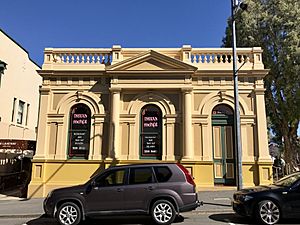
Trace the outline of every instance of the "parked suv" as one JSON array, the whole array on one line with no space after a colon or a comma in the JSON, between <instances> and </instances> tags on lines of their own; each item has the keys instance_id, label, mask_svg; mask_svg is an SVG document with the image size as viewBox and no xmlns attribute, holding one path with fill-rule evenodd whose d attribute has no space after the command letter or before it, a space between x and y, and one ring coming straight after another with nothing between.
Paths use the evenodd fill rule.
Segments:
<instances>
[{"instance_id":1,"label":"parked suv","mask_svg":"<svg viewBox=\"0 0 300 225\"><path fill-rule=\"evenodd\" d=\"M44 202L44 209L46 214L56 218L61 225L75 225L79 223L87 217L95 217L112 215L116 216L129 215L151 215L153 221L157 224L164 225L171 224L179 213L193 210L200 205L195 188L195 184L187 169L180 164L146 164L119 166L109 168L93 177L86 184L70 187L57 189L50 192Z\"/></svg>"}]
</instances>

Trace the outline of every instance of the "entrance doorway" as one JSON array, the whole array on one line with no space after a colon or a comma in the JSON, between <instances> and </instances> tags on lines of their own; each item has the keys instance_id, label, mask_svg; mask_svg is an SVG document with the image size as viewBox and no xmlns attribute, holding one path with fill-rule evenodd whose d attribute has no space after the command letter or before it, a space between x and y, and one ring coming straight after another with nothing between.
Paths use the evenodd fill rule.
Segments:
<instances>
[{"instance_id":1,"label":"entrance doorway","mask_svg":"<svg viewBox=\"0 0 300 225\"><path fill-rule=\"evenodd\" d=\"M151 104L144 106L141 110L141 114L140 119L141 117L140 142L140 158L151 159L161 159L162 157L162 113L159 107L153 104Z\"/></svg>"},{"instance_id":2,"label":"entrance doorway","mask_svg":"<svg viewBox=\"0 0 300 225\"><path fill-rule=\"evenodd\" d=\"M215 107L212 112L212 117L213 139L213 152L214 174L214 183L222 185L236 185L235 166L235 155L233 139L234 130L233 115L233 110L228 106L224 104L220 104Z\"/></svg>"}]
</instances>

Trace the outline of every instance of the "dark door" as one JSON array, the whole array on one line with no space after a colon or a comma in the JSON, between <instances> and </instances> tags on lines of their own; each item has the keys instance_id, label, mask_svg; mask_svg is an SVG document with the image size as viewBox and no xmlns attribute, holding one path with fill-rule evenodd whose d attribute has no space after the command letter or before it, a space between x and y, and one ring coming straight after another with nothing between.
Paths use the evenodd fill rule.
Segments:
<instances>
[{"instance_id":1,"label":"dark door","mask_svg":"<svg viewBox=\"0 0 300 225\"><path fill-rule=\"evenodd\" d=\"M286 204L286 209L288 209L288 213L292 216L299 217L300 213L300 184L299 181L297 185L296 185L290 190L282 193L283 199L283 204Z\"/></svg>"},{"instance_id":2,"label":"dark door","mask_svg":"<svg viewBox=\"0 0 300 225\"><path fill-rule=\"evenodd\" d=\"M100 213L101 211L105 211L124 210L124 205L122 204L124 200L124 194L126 171L125 169L115 169L117 170L110 171L104 174L95 180L95 184L92 189L87 195L86 203L87 207L87 212L95 214Z\"/></svg>"},{"instance_id":3,"label":"dark door","mask_svg":"<svg viewBox=\"0 0 300 225\"><path fill-rule=\"evenodd\" d=\"M157 188L157 184L154 180L153 171L152 167L139 167L137 168L132 168L130 169L129 178L129 185L127 185L125 189L124 194L126 209L131 210L146 211L148 206L149 200L153 197L152 194L155 190Z\"/></svg>"},{"instance_id":4,"label":"dark door","mask_svg":"<svg viewBox=\"0 0 300 225\"><path fill-rule=\"evenodd\" d=\"M212 120L213 131L212 129L213 137L213 151L214 173L214 184L232 185L236 185L235 174L235 159L233 139L233 113L232 109L225 105L220 105L215 107L213 111Z\"/></svg>"}]
</instances>

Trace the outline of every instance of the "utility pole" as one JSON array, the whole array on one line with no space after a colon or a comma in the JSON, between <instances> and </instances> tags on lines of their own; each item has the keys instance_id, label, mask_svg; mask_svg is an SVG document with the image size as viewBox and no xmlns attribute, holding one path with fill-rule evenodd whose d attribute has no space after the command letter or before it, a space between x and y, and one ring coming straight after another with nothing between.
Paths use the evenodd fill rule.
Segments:
<instances>
[{"instance_id":1,"label":"utility pole","mask_svg":"<svg viewBox=\"0 0 300 225\"><path fill-rule=\"evenodd\" d=\"M235 25L236 23L235 19L235 15L238 9L246 10L247 6L247 5L237 0L231 0L232 32L232 39L233 61L233 69L234 91L234 130L235 134L234 136L235 144L236 166L237 189L237 190L241 190L243 187L242 166L242 158L241 137L240 116L239 104L238 85L238 76L237 61L236 40L236 29Z\"/></svg>"}]
</instances>

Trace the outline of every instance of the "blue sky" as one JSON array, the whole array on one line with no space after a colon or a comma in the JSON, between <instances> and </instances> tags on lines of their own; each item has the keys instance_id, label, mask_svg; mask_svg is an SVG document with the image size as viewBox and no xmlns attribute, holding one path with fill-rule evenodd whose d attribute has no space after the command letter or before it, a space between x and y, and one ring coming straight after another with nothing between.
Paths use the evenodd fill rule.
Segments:
<instances>
[{"instance_id":1,"label":"blue sky","mask_svg":"<svg viewBox=\"0 0 300 225\"><path fill-rule=\"evenodd\" d=\"M96 47L105 48L110 47L114 44L119 44L123 47L180 47L184 44L189 44L195 47L220 47L225 31L227 19L230 15L230 0L153 0L149 1L141 0L88 0L84 1L74 0L2 0L0 10L0 27L10 36L27 50L30 56L37 64L42 65L43 61L43 51L45 47Z\"/></svg>"}]
</instances>

